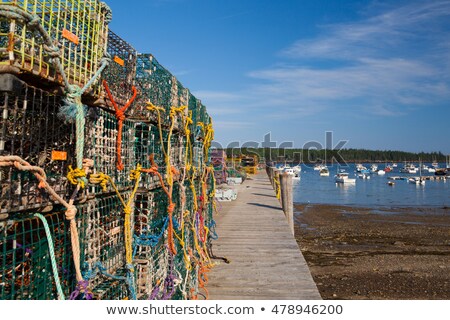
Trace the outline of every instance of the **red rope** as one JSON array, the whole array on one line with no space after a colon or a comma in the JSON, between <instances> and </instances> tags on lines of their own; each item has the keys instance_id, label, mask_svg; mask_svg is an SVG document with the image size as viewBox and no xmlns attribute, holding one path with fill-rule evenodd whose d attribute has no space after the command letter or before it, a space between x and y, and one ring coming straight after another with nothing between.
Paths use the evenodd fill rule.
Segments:
<instances>
[{"instance_id":1,"label":"red rope","mask_svg":"<svg viewBox=\"0 0 450 320\"><path fill-rule=\"evenodd\" d=\"M103 85L107 93L108 97L112 104L115 110L115 116L118 122L118 135L116 140L117 162L116 168L121 172L124 168L121 157L122 134L123 128L123 121L126 119L125 112L131 105L134 100L135 100L137 93L135 86L132 86L133 95L126 103L122 108L119 108L112 95L109 89L107 82L103 79Z\"/></svg>"}]
</instances>

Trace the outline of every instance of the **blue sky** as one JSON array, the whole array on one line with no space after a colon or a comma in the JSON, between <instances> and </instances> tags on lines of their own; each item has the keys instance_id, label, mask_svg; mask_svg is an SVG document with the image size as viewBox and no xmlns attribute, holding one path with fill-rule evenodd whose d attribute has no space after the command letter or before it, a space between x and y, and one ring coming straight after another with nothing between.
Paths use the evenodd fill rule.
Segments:
<instances>
[{"instance_id":1,"label":"blue sky","mask_svg":"<svg viewBox=\"0 0 450 320\"><path fill-rule=\"evenodd\" d=\"M270 132L274 141L293 141L297 148L309 141L325 142L325 131L334 131L334 141L342 139L349 141L346 147L416 151L439 151L450 153L450 0L405 1L285 0L161 0L139 1L107 0L113 11L112 29L142 53L151 53L205 104L214 120L217 141L224 145L232 141L262 141L265 134Z\"/></svg>"}]
</instances>

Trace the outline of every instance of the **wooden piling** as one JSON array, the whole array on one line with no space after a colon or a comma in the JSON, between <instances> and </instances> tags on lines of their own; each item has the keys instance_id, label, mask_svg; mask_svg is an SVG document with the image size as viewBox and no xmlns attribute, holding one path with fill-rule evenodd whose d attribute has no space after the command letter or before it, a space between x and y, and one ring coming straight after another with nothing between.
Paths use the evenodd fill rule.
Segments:
<instances>
[{"instance_id":1,"label":"wooden piling","mask_svg":"<svg viewBox=\"0 0 450 320\"><path fill-rule=\"evenodd\" d=\"M288 173L279 174L281 193L281 205L289 225L290 229L293 235L294 233L293 200L293 193L292 182L293 180L292 175L286 174Z\"/></svg>"}]
</instances>

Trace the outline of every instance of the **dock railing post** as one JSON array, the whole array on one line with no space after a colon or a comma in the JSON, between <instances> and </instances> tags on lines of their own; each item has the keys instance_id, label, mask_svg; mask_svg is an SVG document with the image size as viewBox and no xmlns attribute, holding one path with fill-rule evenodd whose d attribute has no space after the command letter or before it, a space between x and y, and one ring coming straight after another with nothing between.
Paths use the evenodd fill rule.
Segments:
<instances>
[{"instance_id":1,"label":"dock railing post","mask_svg":"<svg viewBox=\"0 0 450 320\"><path fill-rule=\"evenodd\" d=\"M293 205L293 200L292 175L286 174L288 173L279 174L281 193L281 199L282 208L284 212L290 228L293 235L294 234Z\"/></svg>"},{"instance_id":2,"label":"dock railing post","mask_svg":"<svg viewBox=\"0 0 450 320\"><path fill-rule=\"evenodd\" d=\"M277 180L279 183L279 179L280 173L278 170L272 168L273 176L272 181L272 185L275 191L277 191Z\"/></svg>"},{"instance_id":3,"label":"dock railing post","mask_svg":"<svg viewBox=\"0 0 450 320\"><path fill-rule=\"evenodd\" d=\"M269 166L266 166L266 171L269 178L269 180L273 186L273 168Z\"/></svg>"}]
</instances>

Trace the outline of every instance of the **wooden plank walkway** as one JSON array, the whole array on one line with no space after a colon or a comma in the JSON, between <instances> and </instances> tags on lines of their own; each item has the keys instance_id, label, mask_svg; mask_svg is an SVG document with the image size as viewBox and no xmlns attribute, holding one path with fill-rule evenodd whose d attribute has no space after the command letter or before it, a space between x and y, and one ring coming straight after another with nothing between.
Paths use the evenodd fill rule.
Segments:
<instances>
[{"instance_id":1,"label":"wooden plank walkway","mask_svg":"<svg viewBox=\"0 0 450 320\"><path fill-rule=\"evenodd\" d=\"M210 299L224 300L277 299L290 299L294 300L321 299L320 295L301 252L290 230L279 202L265 172L256 175L250 180L246 180L243 185L238 186L238 199L233 202L222 202L222 210L216 218L219 239L213 242L213 250L216 255L226 257L232 262L228 265L222 262L209 273L209 281L207 287Z\"/></svg>"}]
</instances>

